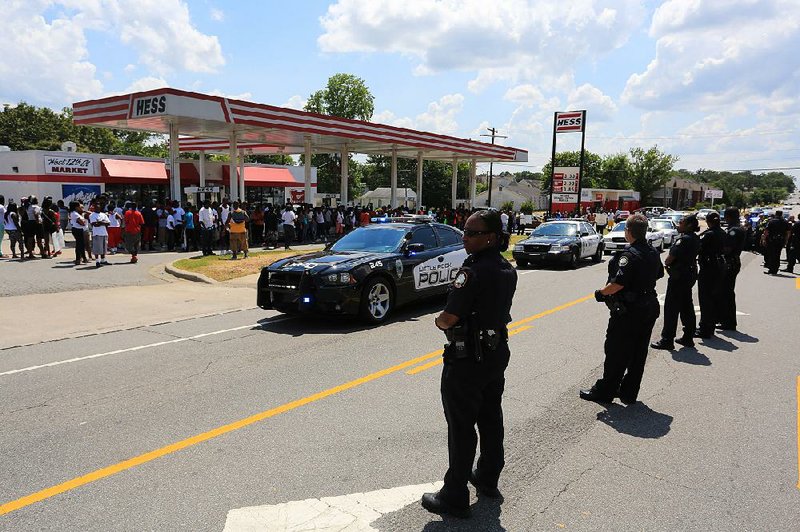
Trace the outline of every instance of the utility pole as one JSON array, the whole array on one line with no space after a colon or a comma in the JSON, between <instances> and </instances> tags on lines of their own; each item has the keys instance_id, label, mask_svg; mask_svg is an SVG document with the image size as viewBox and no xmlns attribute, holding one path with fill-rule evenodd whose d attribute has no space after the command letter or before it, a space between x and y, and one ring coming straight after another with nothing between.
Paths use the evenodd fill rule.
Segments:
<instances>
[{"instance_id":1,"label":"utility pole","mask_svg":"<svg viewBox=\"0 0 800 532\"><path fill-rule=\"evenodd\" d=\"M488 205L491 209L492 192L493 172L493 162L490 161L490 166L488 186ZM479 136L487 137L491 137L491 144L495 145L495 138L508 138L507 136L499 135L497 133L497 128L486 128L492 134L482 134Z\"/></svg>"}]
</instances>

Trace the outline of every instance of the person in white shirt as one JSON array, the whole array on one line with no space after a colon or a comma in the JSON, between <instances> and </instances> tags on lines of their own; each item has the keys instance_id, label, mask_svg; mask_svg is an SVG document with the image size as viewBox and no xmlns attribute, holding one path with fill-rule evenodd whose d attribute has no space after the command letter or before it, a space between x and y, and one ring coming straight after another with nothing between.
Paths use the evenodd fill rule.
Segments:
<instances>
[{"instance_id":1,"label":"person in white shirt","mask_svg":"<svg viewBox=\"0 0 800 532\"><path fill-rule=\"evenodd\" d=\"M200 232L200 237L203 256L213 255L213 234L216 216L217 214L215 210L211 208L211 201L207 199L203 201L203 206L198 213L198 220Z\"/></svg>"},{"instance_id":2,"label":"person in white shirt","mask_svg":"<svg viewBox=\"0 0 800 532\"><path fill-rule=\"evenodd\" d=\"M284 233L285 249L290 249L290 243L294 241L295 237L295 231L294 224L297 217L292 208L291 205L286 205L285 209L281 217Z\"/></svg>"},{"instance_id":3,"label":"person in white shirt","mask_svg":"<svg viewBox=\"0 0 800 532\"><path fill-rule=\"evenodd\" d=\"M89 222L92 228L92 252L96 258L96 267L98 268L102 265L109 265L105 258L108 239L108 228L110 225L110 221L105 211L105 203L95 204L95 209L89 217Z\"/></svg>"},{"instance_id":4,"label":"person in white shirt","mask_svg":"<svg viewBox=\"0 0 800 532\"><path fill-rule=\"evenodd\" d=\"M595 219L596 231L602 236L605 230L606 226L608 222L608 216L601 208L595 215Z\"/></svg>"},{"instance_id":5,"label":"person in white shirt","mask_svg":"<svg viewBox=\"0 0 800 532\"><path fill-rule=\"evenodd\" d=\"M166 226L166 237L167 247L168 251L173 251L175 244L175 230L176 224L174 212L175 213L174 209L169 209L168 212Z\"/></svg>"},{"instance_id":6,"label":"person in white shirt","mask_svg":"<svg viewBox=\"0 0 800 532\"><path fill-rule=\"evenodd\" d=\"M504 231L508 232L508 228L509 216L505 211L501 211L501 220L503 228L503 232Z\"/></svg>"},{"instance_id":7,"label":"person in white shirt","mask_svg":"<svg viewBox=\"0 0 800 532\"><path fill-rule=\"evenodd\" d=\"M180 248L183 249L183 238L185 219L185 210L180 205L179 201L173 201L173 214L175 223L174 236L174 240L178 243Z\"/></svg>"},{"instance_id":8,"label":"person in white shirt","mask_svg":"<svg viewBox=\"0 0 800 532\"><path fill-rule=\"evenodd\" d=\"M220 224L220 244L221 252L224 253L229 250L229 234L226 225L227 224L231 209L227 198L225 198L220 206L219 211L218 223Z\"/></svg>"}]
</instances>

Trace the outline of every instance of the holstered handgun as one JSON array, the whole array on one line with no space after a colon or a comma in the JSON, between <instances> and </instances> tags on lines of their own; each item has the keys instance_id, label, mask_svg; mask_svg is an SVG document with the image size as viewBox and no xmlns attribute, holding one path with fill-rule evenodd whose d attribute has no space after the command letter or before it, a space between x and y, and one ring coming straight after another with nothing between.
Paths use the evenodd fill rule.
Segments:
<instances>
[{"instance_id":1,"label":"holstered handgun","mask_svg":"<svg viewBox=\"0 0 800 532\"><path fill-rule=\"evenodd\" d=\"M444 355L445 359L463 359L471 356L471 350L469 344L471 339L469 335L469 323L460 323L444 331L448 342L444 347Z\"/></svg>"},{"instance_id":2,"label":"holstered handgun","mask_svg":"<svg viewBox=\"0 0 800 532\"><path fill-rule=\"evenodd\" d=\"M626 303L616 294L605 296L604 302L609 309L612 315L620 316L626 314L628 310Z\"/></svg>"}]
</instances>

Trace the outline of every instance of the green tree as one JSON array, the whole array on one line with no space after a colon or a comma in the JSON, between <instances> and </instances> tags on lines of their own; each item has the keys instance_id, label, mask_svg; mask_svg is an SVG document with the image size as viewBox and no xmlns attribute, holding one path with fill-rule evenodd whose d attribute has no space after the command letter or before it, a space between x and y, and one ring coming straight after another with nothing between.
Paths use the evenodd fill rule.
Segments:
<instances>
[{"instance_id":1,"label":"green tree","mask_svg":"<svg viewBox=\"0 0 800 532\"><path fill-rule=\"evenodd\" d=\"M581 180L581 187L586 188L596 187L601 174L602 160L599 155L587 150L584 155L584 167L583 176ZM580 151L556 152L556 167L580 167ZM543 180L542 189L549 189L552 172L552 166L549 161L542 169Z\"/></svg>"},{"instance_id":2,"label":"green tree","mask_svg":"<svg viewBox=\"0 0 800 532\"><path fill-rule=\"evenodd\" d=\"M602 158L600 173L597 180L598 184L602 188L623 190L630 188L631 168L631 162L626 153L619 153L618 154L608 155Z\"/></svg>"},{"instance_id":3,"label":"green tree","mask_svg":"<svg viewBox=\"0 0 800 532\"><path fill-rule=\"evenodd\" d=\"M326 87L311 94L304 108L305 111L351 119L367 121L371 120L374 110L374 98L363 79L351 74L338 73L329 78ZM319 192L339 192L341 181L341 154L313 154L311 163L318 168L317 179ZM349 182L349 197L356 192L355 187ZM348 165L353 165L351 159Z\"/></svg>"},{"instance_id":4,"label":"green tree","mask_svg":"<svg viewBox=\"0 0 800 532\"><path fill-rule=\"evenodd\" d=\"M674 163L678 160L677 156L666 154L660 151L656 145L646 150L639 147L630 149L631 163L631 184L634 190L639 192L641 196L641 204L647 205L653 193L664 186L671 175Z\"/></svg>"}]
</instances>

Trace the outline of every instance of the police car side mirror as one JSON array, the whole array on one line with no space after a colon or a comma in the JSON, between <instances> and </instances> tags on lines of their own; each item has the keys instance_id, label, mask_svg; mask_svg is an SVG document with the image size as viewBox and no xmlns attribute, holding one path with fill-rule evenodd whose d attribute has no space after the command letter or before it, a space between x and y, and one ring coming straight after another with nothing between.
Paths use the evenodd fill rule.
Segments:
<instances>
[{"instance_id":1,"label":"police car side mirror","mask_svg":"<svg viewBox=\"0 0 800 532\"><path fill-rule=\"evenodd\" d=\"M425 250L424 244L420 243L408 243L405 248L405 254L408 255L421 252Z\"/></svg>"},{"instance_id":2,"label":"police car side mirror","mask_svg":"<svg viewBox=\"0 0 800 532\"><path fill-rule=\"evenodd\" d=\"M584 237L590 236L589 235L590 233L588 232L581 232L581 236Z\"/></svg>"}]
</instances>

